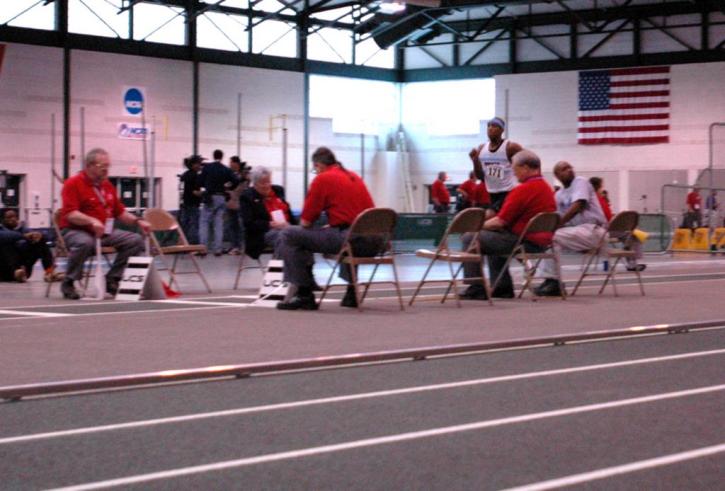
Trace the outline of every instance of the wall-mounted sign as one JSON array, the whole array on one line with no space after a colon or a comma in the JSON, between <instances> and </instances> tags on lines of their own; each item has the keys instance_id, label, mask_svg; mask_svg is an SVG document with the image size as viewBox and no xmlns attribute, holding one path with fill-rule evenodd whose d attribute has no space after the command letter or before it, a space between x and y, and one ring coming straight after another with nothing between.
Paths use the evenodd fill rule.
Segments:
<instances>
[{"instance_id":1,"label":"wall-mounted sign","mask_svg":"<svg viewBox=\"0 0 725 491\"><path fill-rule=\"evenodd\" d=\"M145 128L140 125L136 124L124 123L119 123L117 132L118 138L122 139L141 140L145 139L145 138L148 133L148 128Z\"/></svg>"},{"instance_id":2,"label":"wall-mounted sign","mask_svg":"<svg viewBox=\"0 0 725 491\"><path fill-rule=\"evenodd\" d=\"M123 98L124 114L135 116L140 116L144 108L145 102L145 89L138 87L125 87L123 90Z\"/></svg>"}]
</instances>

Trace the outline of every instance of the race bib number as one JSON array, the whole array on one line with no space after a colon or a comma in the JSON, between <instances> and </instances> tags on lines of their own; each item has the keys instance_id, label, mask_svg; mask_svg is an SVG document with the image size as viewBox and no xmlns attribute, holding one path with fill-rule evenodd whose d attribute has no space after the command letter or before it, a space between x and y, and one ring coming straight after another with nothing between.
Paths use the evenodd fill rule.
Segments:
<instances>
[{"instance_id":1,"label":"race bib number","mask_svg":"<svg viewBox=\"0 0 725 491\"><path fill-rule=\"evenodd\" d=\"M491 177L498 179L502 179L503 177L503 168L499 165L489 165L487 166L486 167L486 174Z\"/></svg>"}]
</instances>

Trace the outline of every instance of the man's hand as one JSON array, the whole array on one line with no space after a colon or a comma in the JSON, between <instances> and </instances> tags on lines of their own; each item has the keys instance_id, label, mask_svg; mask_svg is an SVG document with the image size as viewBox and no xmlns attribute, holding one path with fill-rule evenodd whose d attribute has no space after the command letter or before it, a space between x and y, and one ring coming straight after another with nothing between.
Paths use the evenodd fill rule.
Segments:
<instances>
[{"instance_id":1,"label":"man's hand","mask_svg":"<svg viewBox=\"0 0 725 491\"><path fill-rule=\"evenodd\" d=\"M142 219L139 219L136 223L138 227L142 230L142 232L146 235L150 234L151 230L151 226L150 223Z\"/></svg>"},{"instance_id":2,"label":"man's hand","mask_svg":"<svg viewBox=\"0 0 725 491\"><path fill-rule=\"evenodd\" d=\"M97 219L91 217L91 224L95 237L100 238L104 235L105 231L105 226L102 222Z\"/></svg>"},{"instance_id":3,"label":"man's hand","mask_svg":"<svg viewBox=\"0 0 725 491\"><path fill-rule=\"evenodd\" d=\"M25 234L24 235L25 239L33 243L36 243L42 240L42 234L38 232L29 232Z\"/></svg>"},{"instance_id":4,"label":"man's hand","mask_svg":"<svg viewBox=\"0 0 725 491\"><path fill-rule=\"evenodd\" d=\"M282 222L270 221L269 225L271 229L277 229L279 230L287 228L290 225L286 222Z\"/></svg>"},{"instance_id":5,"label":"man's hand","mask_svg":"<svg viewBox=\"0 0 725 491\"><path fill-rule=\"evenodd\" d=\"M469 157L474 161L478 161L479 157L484 145L482 144L477 147L472 149L469 153Z\"/></svg>"}]
</instances>

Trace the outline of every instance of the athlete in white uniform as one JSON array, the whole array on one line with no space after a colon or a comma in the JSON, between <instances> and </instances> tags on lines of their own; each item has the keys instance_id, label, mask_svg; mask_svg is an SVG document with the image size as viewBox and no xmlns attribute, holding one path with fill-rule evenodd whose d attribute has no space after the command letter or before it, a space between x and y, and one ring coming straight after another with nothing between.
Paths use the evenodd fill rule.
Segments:
<instances>
[{"instance_id":1,"label":"athlete in white uniform","mask_svg":"<svg viewBox=\"0 0 725 491\"><path fill-rule=\"evenodd\" d=\"M511 162L513 156L522 149L520 144L502 138L506 123L500 118L496 117L488 121L487 128L487 135L490 141L480 145L469 152L474 168L477 177L485 182L488 191L491 197L491 208L495 213L500 209L507 194L516 184L516 179L514 175Z\"/></svg>"}]
</instances>

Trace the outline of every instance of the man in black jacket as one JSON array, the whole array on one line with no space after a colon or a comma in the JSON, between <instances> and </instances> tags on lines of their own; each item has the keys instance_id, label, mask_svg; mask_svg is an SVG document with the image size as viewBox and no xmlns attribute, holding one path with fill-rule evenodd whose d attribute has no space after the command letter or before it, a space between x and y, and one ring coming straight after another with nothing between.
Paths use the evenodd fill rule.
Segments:
<instances>
[{"instance_id":1,"label":"man in black jacket","mask_svg":"<svg viewBox=\"0 0 725 491\"><path fill-rule=\"evenodd\" d=\"M289 225L298 224L291 212L290 206L285 200L284 188L271 184L271 171L265 167L259 166L253 169L250 175L251 185L240 195L240 204L245 232L245 254L257 260L266 247L270 247L276 250L276 244L281 231Z\"/></svg>"},{"instance_id":2,"label":"man in black jacket","mask_svg":"<svg viewBox=\"0 0 725 491\"><path fill-rule=\"evenodd\" d=\"M201 212L199 226L200 243L206 245L208 250L212 250L215 256L222 256L223 218L226 207L226 189L236 187L239 183L239 178L226 166L221 161L224 153L218 149L213 152L214 161L203 166L199 179L201 188L203 205ZM214 238L210 248L209 239L209 225L213 225Z\"/></svg>"},{"instance_id":3,"label":"man in black jacket","mask_svg":"<svg viewBox=\"0 0 725 491\"><path fill-rule=\"evenodd\" d=\"M47 282L63 279L63 274L55 271L53 255L47 244L47 239L39 231L32 231L19 222L17 211L8 208L2 212L0 224L0 234L2 234L2 256L1 260L4 264L4 271L1 276L6 280L13 280L22 282L32 275L33 266L40 259L45 273L44 277Z\"/></svg>"},{"instance_id":4,"label":"man in black jacket","mask_svg":"<svg viewBox=\"0 0 725 491\"><path fill-rule=\"evenodd\" d=\"M199 209L201 202L201 193L199 181L199 174L201 170L203 158L199 155L194 155L184 160L184 164L187 169L180 177L180 180L183 185L182 196L180 205L179 222L190 244L199 244Z\"/></svg>"}]
</instances>

